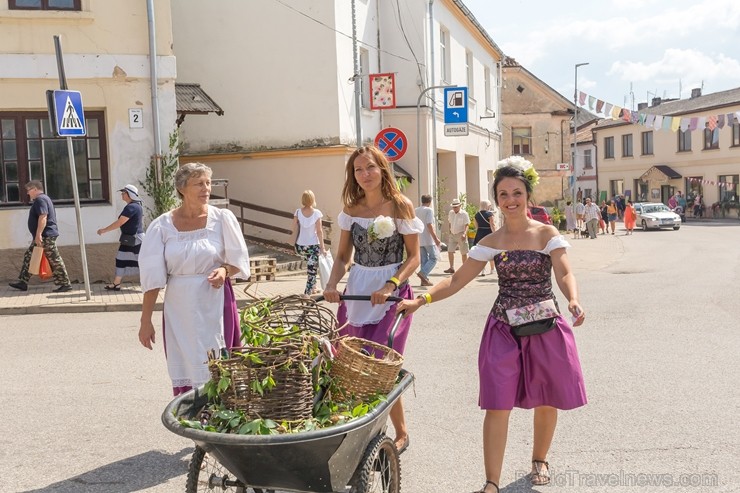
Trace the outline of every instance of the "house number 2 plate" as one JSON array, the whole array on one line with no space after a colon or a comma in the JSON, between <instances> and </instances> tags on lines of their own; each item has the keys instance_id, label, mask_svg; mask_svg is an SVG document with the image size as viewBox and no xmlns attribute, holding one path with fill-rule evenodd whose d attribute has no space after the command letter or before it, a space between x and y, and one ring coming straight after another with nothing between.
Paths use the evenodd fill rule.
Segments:
<instances>
[{"instance_id":1,"label":"house number 2 plate","mask_svg":"<svg viewBox=\"0 0 740 493\"><path fill-rule=\"evenodd\" d=\"M129 111L129 128L143 128L143 110L140 108L130 108Z\"/></svg>"}]
</instances>

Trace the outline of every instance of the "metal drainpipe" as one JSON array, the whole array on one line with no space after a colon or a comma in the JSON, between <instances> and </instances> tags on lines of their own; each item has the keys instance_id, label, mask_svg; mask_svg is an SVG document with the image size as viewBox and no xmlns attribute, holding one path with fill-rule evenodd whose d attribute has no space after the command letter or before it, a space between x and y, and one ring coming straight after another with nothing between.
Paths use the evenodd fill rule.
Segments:
<instances>
[{"instance_id":1,"label":"metal drainpipe","mask_svg":"<svg viewBox=\"0 0 740 493\"><path fill-rule=\"evenodd\" d=\"M147 0L147 13L148 21L150 68L151 92L153 127L154 153L156 176L157 183L161 181L161 161L162 151L160 133L160 124L158 102L158 77L157 66L156 43L155 18L154 11L154 0Z\"/></svg>"},{"instance_id":2,"label":"metal drainpipe","mask_svg":"<svg viewBox=\"0 0 740 493\"><path fill-rule=\"evenodd\" d=\"M499 160L503 159L503 148L502 148L504 141L502 130L502 106L503 72L503 66L504 58L498 63L498 74L497 93L499 116L497 120L498 130L500 135L499 152Z\"/></svg>"},{"instance_id":3,"label":"metal drainpipe","mask_svg":"<svg viewBox=\"0 0 740 493\"><path fill-rule=\"evenodd\" d=\"M381 43L380 20L380 11L379 6L380 0L376 0L376 14L377 36L377 61L378 73L382 72L381 55ZM380 127L381 130L385 128L384 125L384 111L379 111ZM370 91L370 81L368 76L368 84L366 90ZM417 176L417 187L419 183Z\"/></svg>"},{"instance_id":4,"label":"metal drainpipe","mask_svg":"<svg viewBox=\"0 0 740 493\"><path fill-rule=\"evenodd\" d=\"M430 185L430 194L436 207L439 207L437 194L438 176L438 169L436 137L436 118L435 105L436 97L434 89L430 91L431 104L430 105L432 131L431 163L432 167L431 174L432 179ZM430 68L429 87L435 86L435 71L434 28L434 23L433 6L434 0L429 0L428 8L429 16L430 63Z\"/></svg>"},{"instance_id":5,"label":"metal drainpipe","mask_svg":"<svg viewBox=\"0 0 740 493\"><path fill-rule=\"evenodd\" d=\"M361 98L360 85L362 74L360 74L359 60L359 56L357 38L356 5L356 0L352 0L351 4L352 16L352 31L353 53L354 81L354 99L355 113L356 135L356 146L359 147L362 145L362 131L361 108Z\"/></svg>"}]
</instances>

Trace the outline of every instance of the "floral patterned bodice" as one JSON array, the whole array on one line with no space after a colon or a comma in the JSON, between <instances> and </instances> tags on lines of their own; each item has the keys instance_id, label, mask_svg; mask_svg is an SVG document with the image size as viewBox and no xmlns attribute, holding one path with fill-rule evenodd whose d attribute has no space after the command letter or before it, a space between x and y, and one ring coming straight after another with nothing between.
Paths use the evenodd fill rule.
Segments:
<instances>
[{"instance_id":1,"label":"floral patterned bodice","mask_svg":"<svg viewBox=\"0 0 740 493\"><path fill-rule=\"evenodd\" d=\"M551 275L552 265L550 256L544 253L532 250L515 250L498 253L494 258L498 278L499 294L492 309L492 313L496 319L508 323L505 310L524 306L549 299L555 299L552 289Z\"/></svg>"},{"instance_id":2,"label":"floral patterned bodice","mask_svg":"<svg viewBox=\"0 0 740 493\"><path fill-rule=\"evenodd\" d=\"M403 263L404 246L403 237L397 229L389 238L379 238L372 241L369 240L367 229L355 221L352 225L350 230L355 251L354 258L354 263L367 267L378 267L393 264Z\"/></svg>"}]
</instances>

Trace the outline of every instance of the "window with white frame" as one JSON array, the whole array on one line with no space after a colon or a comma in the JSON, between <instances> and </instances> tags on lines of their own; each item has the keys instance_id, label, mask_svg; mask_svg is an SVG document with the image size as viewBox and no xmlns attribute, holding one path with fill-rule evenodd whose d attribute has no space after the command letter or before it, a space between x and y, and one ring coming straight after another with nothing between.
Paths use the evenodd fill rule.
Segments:
<instances>
[{"instance_id":1,"label":"window with white frame","mask_svg":"<svg viewBox=\"0 0 740 493\"><path fill-rule=\"evenodd\" d=\"M491 79L490 68L486 67L484 69L485 100L485 106L487 110L492 110L491 97Z\"/></svg>"},{"instance_id":2,"label":"window with white frame","mask_svg":"<svg viewBox=\"0 0 740 493\"><path fill-rule=\"evenodd\" d=\"M440 27L440 34L439 38L440 48L440 77L442 81L448 83L451 79L450 52L450 48L449 44L450 40L450 35L448 30L443 27Z\"/></svg>"},{"instance_id":3,"label":"window with white frame","mask_svg":"<svg viewBox=\"0 0 740 493\"><path fill-rule=\"evenodd\" d=\"M29 203L29 197L23 192L25 183L36 179L43 183L45 192L57 203L72 203L73 193L66 139L55 138L52 134L47 112L0 112L0 208ZM102 112L85 112L86 136L72 138L76 169L76 184L81 202L90 202L108 200L108 169L104 117Z\"/></svg>"},{"instance_id":4,"label":"window with white frame","mask_svg":"<svg viewBox=\"0 0 740 493\"><path fill-rule=\"evenodd\" d=\"M516 127L512 129L512 147L513 155L527 155L531 154L531 148L532 132L531 127Z\"/></svg>"},{"instance_id":5,"label":"window with white frame","mask_svg":"<svg viewBox=\"0 0 740 493\"><path fill-rule=\"evenodd\" d=\"M678 152L687 152L691 151L691 130L683 131L679 129L677 132L678 136Z\"/></svg>"},{"instance_id":6,"label":"window with white frame","mask_svg":"<svg viewBox=\"0 0 740 493\"><path fill-rule=\"evenodd\" d=\"M740 183L740 175L734 174L736 175L719 175L719 196L720 202L737 202Z\"/></svg>"},{"instance_id":7,"label":"window with white frame","mask_svg":"<svg viewBox=\"0 0 740 493\"><path fill-rule=\"evenodd\" d=\"M363 108L370 108L370 87L369 76L370 72L369 55L368 49L360 48L359 53L360 71L359 78L361 95L361 103Z\"/></svg>"},{"instance_id":8,"label":"window with white frame","mask_svg":"<svg viewBox=\"0 0 740 493\"><path fill-rule=\"evenodd\" d=\"M466 79L468 90L468 97L473 99L474 95L474 62L473 55L471 51L466 51L465 63L466 65Z\"/></svg>"},{"instance_id":9,"label":"window with white frame","mask_svg":"<svg viewBox=\"0 0 740 493\"><path fill-rule=\"evenodd\" d=\"M641 155L653 155L653 131L648 131L646 132L642 132L642 142Z\"/></svg>"},{"instance_id":10,"label":"window with white frame","mask_svg":"<svg viewBox=\"0 0 740 493\"><path fill-rule=\"evenodd\" d=\"M622 157L633 157L633 138L632 134L623 134L622 137Z\"/></svg>"},{"instance_id":11,"label":"window with white frame","mask_svg":"<svg viewBox=\"0 0 740 493\"><path fill-rule=\"evenodd\" d=\"M585 150L584 151L584 169L593 169L592 158L592 151L591 149L587 149Z\"/></svg>"},{"instance_id":12,"label":"window with white frame","mask_svg":"<svg viewBox=\"0 0 740 493\"><path fill-rule=\"evenodd\" d=\"M607 159L614 158L614 137L612 136L610 137L605 137L604 140L604 158Z\"/></svg>"},{"instance_id":13,"label":"window with white frame","mask_svg":"<svg viewBox=\"0 0 740 493\"><path fill-rule=\"evenodd\" d=\"M713 149L719 149L719 128L709 129L708 127L704 129L704 150Z\"/></svg>"}]
</instances>

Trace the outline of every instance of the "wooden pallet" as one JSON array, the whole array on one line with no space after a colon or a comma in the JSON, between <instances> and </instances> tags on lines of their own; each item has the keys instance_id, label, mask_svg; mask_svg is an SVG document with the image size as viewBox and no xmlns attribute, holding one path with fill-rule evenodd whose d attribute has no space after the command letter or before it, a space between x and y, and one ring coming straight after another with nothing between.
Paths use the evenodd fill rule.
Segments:
<instances>
[{"instance_id":1,"label":"wooden pallet","mask_svg":"<svg viewBox=\"0 0 740 493\"><path fill-rule=\"evenodd\" d=\"M275 258L269 258L265 257L263 258L250 258L250 268L251 274L248 281L252 282L261 281L275 281L277 262Z\"/></svg>"}]
</instances>

